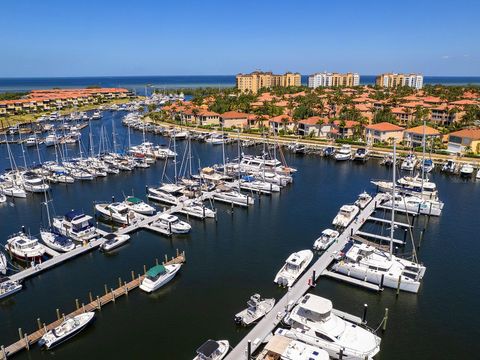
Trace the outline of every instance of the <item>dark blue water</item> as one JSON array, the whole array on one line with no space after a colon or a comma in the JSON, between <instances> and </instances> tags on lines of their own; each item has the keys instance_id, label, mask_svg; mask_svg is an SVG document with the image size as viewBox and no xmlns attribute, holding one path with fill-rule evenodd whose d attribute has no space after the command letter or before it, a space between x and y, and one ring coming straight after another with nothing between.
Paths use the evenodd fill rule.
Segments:
<instances>
[{"instance_id":1,"label":"dark blue water","mask_svg":"<svg viewBox=\"0 0 480 360\"><path fill-rule=\"evenodd\" d=\"M115 287L119 276L128 279L131 270L142 271L143 265L153 265L156 258L174 254L176 248L186 251L187 261L179 276L165 288L149 296L137 290L98 312L98 321L79 336L51 352L44 352L34 349L19 355L17 359L77 359L105 357L123 359L155 358L162 359L192 359L197 346L207 339L228 339L234 344L246 334L246 330L235 328L232 316L243 308L250 295L256 292L278 298L285 292L272 284L275 274L291 252L309 248L322 230L329 226L339 207L354 200L362 190L374 191L369 182L371 178L388 178L390 171L372 160L363 165L346 162L339 163L314 156L297 156L286 153L287 162L298 169L294 183L275 196L258 198L255 206L248 210L217 204L219 222L190 220L193 227L190 235L167 238L143 230L133 234L130 243L113 254L106 256L96 251L75 259L27 281L23 291L0 304L0 344L6 344L17 339L17 327L29 332L35 329L37 316L46 322L54 320L56 307L66 313L74 309L76 297L82 302L88 302L88 292L102 295L104 283ZM377 294L332 280L322 278L314 292L331 299L337 308L360 316L364 303L369 304L368 319L373 328L379 323L387 306L390 310L388 329L382 336L382 349L378 359L460 359L475 358L479 350L477 325L480 291L478 203L480 196L480 183L434 173L431 179L437 183L442 198L446 204L442 217L418 220L415 232L417 238L420 228L427 227L419 255L428 268L419 294L401 293L398 298L391 289ZM54 185L52 192L56 214L62 214L72 208L82 209L93 215L93 202L133 193L144 198L145 185L159 183L164 163L159 161L152 168L69 185ZM37 233L42 220L42 196L30 196L25 200L19 200L0 207L0 243L5 243L6 237L24 225L33 233ZM202 167L222 160L221 148L193 142L194 165L200 159ZM126 144L126 133L119 123L121 113L108 113L104 120L92 124L96 143L101 125L111 134L111 116L116 120L119 144ZM0 146L0 170L9 166L6 157L6 146ZM27 161L36 162L36 151L27 148ZM231 158L235 155L236 145L228 145L226 154ZM133 144L141 141L141 134L137 132L131 134ZM41 148L42 157L53 157L53 151ZM148 135L156 143L169 141L159 136ZM19 145L11 145L21 164ZM178 152L183 153L185 143L179 142Z\"/></svg>"},{"instance_id":2,"label":"dark blue water","mask_svg":"<svg viewBox=\"0 0 480 360\"><path fill-rule=\"evenodd\" d=\"M167 89L199 87L230 87L235 86L235 75L217 75L215 76L134 76L124 77L120 76L108 77L76 77L54 78L0 78L0 92L28 91L34 89L40 89L57 87L64 88L69 88L84 87L94 85L98 85L104 87L122 87L134 90L139 94L151 93L152 88ZM424 84L462 85L471 84L480 84L480 76L465 77L424 76ZM361 75L361 84L375 84L375 75ZM302 75L302 84L306 85L308 82L308 75Z\"/></svg>"}]
</instances>

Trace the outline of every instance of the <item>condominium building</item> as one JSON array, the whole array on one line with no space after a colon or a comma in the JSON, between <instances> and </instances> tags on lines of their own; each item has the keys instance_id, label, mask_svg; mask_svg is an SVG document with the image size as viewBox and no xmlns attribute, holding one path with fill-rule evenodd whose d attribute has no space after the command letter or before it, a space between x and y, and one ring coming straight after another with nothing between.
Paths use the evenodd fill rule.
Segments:
<instances>
[{"instance_id":1,"label":"condominium building","mask_svg":"<svg viewBox=\"0 0 480 360\"><path fill-rule=\"evenodd\" d=\"M309 76L308 81L308 86L312 88L323 87L338 87L336 86L347 87L358 86L360 83L360 77L358 73L348 73L344 74L336 73L330 73L325 72L321 73L316 73Z\"/></svg>"},{"instance_id":2,"label":"condominium building","mask_svg":"<svg viewBox=\"0 0 480 360\"><path fill-rule=\"evenodd\" d=\"M381 87L394 88L400 86L405 86L414 88L418 90L423 87L423 75L419 74L406 74L388 73L377 76L376 81L376 85Z\"/></svg>"},{"instance_id":3,"label":"condominium building","mask_svg":"<svg viewBox=\"0 0 480 360\"><path fill-rule=\"evenodd\" d=\"M257 93L259 89L264 88L278 87L301 86L301 77L300 73L294 73L288 72L282 75L273 74L272 72L264 72L256 71L249 74L238 74L236 77L236 85L238 89L242 92L248 92Z\"/></svg>"}]
</instances>

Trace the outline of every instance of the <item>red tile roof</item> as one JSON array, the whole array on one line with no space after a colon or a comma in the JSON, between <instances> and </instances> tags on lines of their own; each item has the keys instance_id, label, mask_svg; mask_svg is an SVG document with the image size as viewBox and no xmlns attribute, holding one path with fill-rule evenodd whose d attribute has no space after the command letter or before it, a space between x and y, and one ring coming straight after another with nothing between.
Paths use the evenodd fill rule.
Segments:
<instances>
[{"instance_id":1,"label":"red tile roof","mask_svg":"<svg viewBox=\"0 0 480 360\"><path fill-rule=\"evenodd\" d=\"M480 140L480 128L477 128L473 129L465 129L450 133L451 134L448 135L453 136L451 135L464 138L469 138L473 140Z\"/></svg>"},{"instance_id":2,"label":"red tile roof","mask_svg":"<svg viewBox=\"0 0 480 360\"><path fill-rule=\"evenodd\" d=\"M395 132L402 131L405 129L404 128L394 124L386 122L380 122L382 123L373 124L366 127L368 129L383 132Z\"/></svg>"},{"instance_id":3,"label":"red tile roof","mask_svg":"<svg viewBox=\"0 0 480 360\"><path fill-rule=\"evenodd\" d=\"M406 132L419 135L423 135L424 133L424 126L422 125L420 126L419 126L407 129L404 131ZM427 126L425 126L425 135L430 135L432 136L436 135L440 135L440 133L437 129Z\"/></svg>"},{"instance_id":4,"label":"red tile roof","mask_svg":"<svg viewBox=\"0 0 480 360\"><path fill-rule=\"evenodd\" d=\"M329 120L325 118L321 118L320 116L314 116L299 121L300 124L310 125L323 124L328 124L329 122Z\"/></svg>"},{"instance_id":5,"label":"red tile roof","mask_svg":"<svg viewBox=\"0 0 480 360\"><path fill-rule=\"evenodd\" d=\"M235 111L229 111L222 114L221 115L222 118L225 119L244 119L248 118L249 114L239 112Z\"/></svg>"},{"instance_id":6,"label":"red tile roof","mask_svg":"<svg viewBox=\"0 0 480 360\"><path fill-rule=\"evenodd\" d=\"M345 124L344 128L348 129L360 124L359 122L350 120L345 120ZM340 120L335 120L333 123L335 125L339 127L342 121Z\"/></svg>"},{"instance_id":7,"label":"red tile roof","mask_svg":"<svg viewBox=\"0 0 480 360\"><path fill-rule=\"evenodd\" d=\"M269 118L269 122L282 123L286 122L285 121L285 120L289 123L293 122L293 119L288 115L279 115L274 117L273 116L270 120Z\"/></svg>"}]
</instances>

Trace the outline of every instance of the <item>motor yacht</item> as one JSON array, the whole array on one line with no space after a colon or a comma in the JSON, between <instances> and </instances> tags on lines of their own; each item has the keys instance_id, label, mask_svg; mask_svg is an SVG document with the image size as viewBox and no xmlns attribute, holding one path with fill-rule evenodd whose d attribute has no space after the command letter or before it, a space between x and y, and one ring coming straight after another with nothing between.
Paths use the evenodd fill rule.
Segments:
<instances>
[{"instance_id":1,"label":"motor yacht","mask_svg":"<svg viewBox=\"0 0 480 360\"><path fill-rule=\"evenodd\" d=\"M222 187L217 187L215 191L213 196L214 200L220 201L221 202L230 203L238 205L248 206L254 204L254 198L243 194L236 190L232 188Z\"/></svg>"},{"instance_id":2,"label":"motor yacht","mask_svg":"<svg viewBox=\"0 0 480 360\"><path fill-rule=\"evenodd\" d=\"M94 111L91 118L93 120L98 120L102 118L102 115L100 111Z\"/></svg>"},{"instance_id":3,"label":"motor yacht","mask_svg":"<svg viewBox=\"0 0 480 360\"><path fill-rule=\"evenodd\" d=\"M414 170L417 163L417 158L415 154L411 153L406 156L401 165L401 169L407 171L412 171Z\"/></svg>"},{"instance_id":4,"label":"motor yacht","mask_svg":"<svg viewBox=\"0 0 480 360\"><path fill-rule=\"evenodd\" d=\"M344 144L335 154L334 156L335 160L340 161L350 160L352 156L351 152L352 152L351 146L349 145Z\"/></svg>"},{"instance_id":5,"label":"motor yacht","mask_svg":"<svg viewBox=\"0 0 480 360\"><path fill-rule=\"evenodd\" d=\"M330 358L328 352L316 346L311 345L280 335L274 335L269 340L269 341L259 355L254 359L259 360L329 360Z\"/></svg>"},{"instance_id":6,"label":"motor yacht","mask_svg":"<svg viewBox=\"0 0 480 360\"><path fill-rule=\"evenodd\" d=\"M176 274L180 269L182 265L180 264L174 264L170 265L157 265L148 270L139 288L144 291L149 293L157 290L171 281Z\"/></svg>"},{"instance_id":7,"label":"motor yacht","mask_svg":"<svg viewBox=\"0 0 480 360\"><path fill-rule=\"evenodd\" d=\"M72 210L61 217L57 217L53 219L52 225L56 232L57 232L76 241L88 241L98 236L95 226L91 223L92 217L81 212Z\"/></svg>"},{"instance_id":8,"label":"motor yacht","mask_svg":"<svg viewBox=\"0 0 480 360\"><path fill-rule=\"evenodd\" d=\"M368 193L364 191L358 197L354 204L355 205L360 209L364 209L371 201L372 200L372 196L368 194Z\"/></svg>"},{"instance_id":9,"label":"motor yacht","mask_svg":"<svg viewBox=\"0 0 480 360\"><path fill-rule=\"evenodd\" d=\"M274 282L281 286L291 287L302 273L306 270L313 258L313 252L310 250L303 250L298 252L292 253L287 259L284 265L277 274L274 280Z\"/></svg>"},{"instance_id":10,"label":"motor yacht","mask_svg":"<svg viewBox=\"0 0 480 360\"><path fill-rule=\"evenodd\" d=\"M129 241L130 237L129 235L125 234L120 235L113 233L109 233L102 238L105 240L100 246L100 250L106 252L113 250L123 245Z\"/></svg>"},{"instance_id":11,"label":"motor yacht","mask_svg":"<svg viewBox=\"0 0 480 360\"><path fill-rule=\"evenodd\" d=\"M154 200L174 205L178 203L180 197L183 196L182 190L184 190L184 186L177 185L175 184L165 183L159 187L153 188L155 187L148 187L148 198Z\"/></svg>"},{"instance_id":12,"label":"motor yacht","mask_svg":"<svg viewBox=\"0 0 480 360\"><path fill-rule=\"evenodd\" d=\"M334 226L343 227L347 227L355 218L359 212L361 210L355 205L343 205L338 213L335 217L332 223Z\"/></svg>"},{"instance_id":13,"label":"motor yacht","mask_svg":"<svg viewBox=\"0 0 480 360\"><path fill-rule=\"evenodd\" d=\"M460 168L460 172L461 176L466 177L470 177L473 175L474 171L474 169L472 165L467 163L468 164L463 164Z\"/></svg>"},{"instance_id":14,"label":"motor yacht","mask_svg":"<svg viewBox=\"0 0 480 360\"><path fill-rule=\"evenodd\" d=\"M235 323L239 325L245 326L249 326L257 321L271 311L274 306L275 302L275 298L270 298L264 299L258 294L252 295L247 303L247 308L236 314L234 318Z\"/></svg>"},{"instance_id":15,"label":"motor yacht","mask_svg":"<svg viewBox=\"0 0 480 360\"><path fill-rule=\"evenodd\" d=\"M28 235L23 232L19 232L10 236L7 240L7 244L5 247L8 252L17 259L25 261L39 261L44 255L46 251L44 245L40 244L36 238L32 236Z\"/></svg>"},{"instance_id":16,"label":"motor yacht","mask_svg":"<svg viewBox=\"0 0 480 360\"><path fill-rule=\"evenodd\" d=\"M213 210L209 208L204 205L200 201L192 199L181 200L182 204L183 202L182 212L189 215L200 218L215 218L215 216L216 212Z\"/></svg>"},{"instance_id":17,"label":"motor yacht","mask_svg":"<svg viewBox=\"0 0 480 360\"><path fill-rule=\"evenodd\" d=\"M396 210L405 211L416 213L424 215L439 216L441 215L443 209L444 203L440 201L425 199L423 199L417 196L408 196L396 195L395 198L394 205ZM385 206L390 208L392 207L391 194L383 204Z\"/></svg>"},{"instance_id":18,"label":"motor yacht","mask_svg":"<svg viewBox=\"0 0 480 360\"><path fill-rule=\"evenodd\" d=\"M353 159L353 160L358 161L362 161L364 162L368 160L369 156L370 153L368 149L364 148L358 148L355 153Z\"/></svg>"},{"instance_id":19,"label":"motor yacht","mask_svg":"<svg viewBox=\"0 0 480 360\"><path fill-rule=\"evenodd\" d=\"M46 147L49 147L57 145L59 142L59 140L55 133L50 133L52 134L47 135L44 142Z\"/></svg>"},{"instance_id":20,"label":"motor yacht","mask_svg":"<svg viewBox=\"0 0 480 360\"><path fill-rule=\"evenodd\" d=\"M36 146L39 142L39 141L36 135L30 135L25 141L26 146L29 147Z\"/></svg>"},{"instance_id":21,"label":"motor yacht","mask_svg":"<svg viewBox=\"0 0 480 360\"><path fill-rule=\"evenodd\" d=\"M95 205L95 210L104 218L111 221L122 224L129 225L138 220L139 219L135 212L131 210L124 203L116 202L111 203L99 203Z\"/></svg>"},{"instance_id":22,"label":"motor yacht","mask_svg":"<svg viewBox=\"0 0 480 360\"><path fill-rule=\"evenodd\" d=\"M432 160L430 159L424 159L421 165L421 167L424 173L427 174L431 172L433 170L435 166Z\"/></svg>"},{"instance_id":23,"label":"motor yacht","mask_svg":"<svg viewBox=\"0 0 480 360\"><path fill-rule=\"evenodd\" d=\"M212 340L208 340L203 344L196 350L196 354L197 354L193 360L220 360L224 358L227 354L230 348L229 342L226 340L217 340L219 341Z\"/></svg>"},{"instance_id":24,"label":"motor yacht","mask_svg":"<svg viewBox=\"0 0 480 360\"><path fill-rule=\"evenodd\" d=\"M47 349L51 349L60 344L79 333L89 324L94 320L95 314L94 312L86 312L75 316L71 318L67 318L58 326L44 334L39 341L39 345Z\"/></svg>"},{"instance_id":25,"label":"motor yacht","mask_svg":"<svg viewBox=\"0 0 480 360\"><path fill-rule=\"evenodd\" d=\"M333 156L336 152L336 148L331 146L330 146L323 149L323 156L328 157L329 157Z\"/></svg>"},{"instance_id":26,"label":"motor yacht","mask_svg":"<svg viewBox=\"0 0 480 360\"><path fill-rule=\"evenodd\" d=\"M44 192L49 190L49 185L45 183L44 179L33 171L26 171L26 172L22 174L22 183L25 190L29 192L37 193Z\"/></svg>"},{"instance_id":27,"label":"motor yacht","mask_svg":"<svg viewBox=\"0 0 480 360\"><path fill-rule=\"evenodd\" d=\"M156 221L152 222L151 226L166 230L170 233L180 234L184 234L189 233L191 229L191 225L186 222L180 220L177 216L165 213L160 215Z\"/></svg>"},{"instance_id":28,"label":"motor yacht","mask_svg":"<svg viewBox=\"0 0 480 360\"><path fill-rule=\"evenodd\" d=\"M125 205L131 210L137 213L145 215L152 215L156 213L156 209L152 206L146 203L142 200L136 197L132 196L128 196L125 200Z\"/></svg>"},{"instance_id":29,"label":"motor yacht","mask_svg":"<svg viewBox=\"0 0 480 360\"><path fill-rule=\"evenodd\" d=\"M339 232L331 229L326 229L324 230L323 230L320 237L314 242L313 249L318 251L325 250L338 239L339 235Z\"/></svg>"},{"instance_id":30,"label":"motor yacht","mask_svg":"<svg viewBox=\"0 0 480 360\"><path fill-rule=\"evenodd\" d=\"M213 134L204 141L207 143L209 143L213 145L220 145L226 142L227 136L223 134Z\"/></svg>"},{"instance_id":31,"label":"motor yacht","mask_svg":"<svg viewBox=\"0 0 480 360\"><path fill-rule=\"evenodd\" d=\"M442 172L451 173L455 173L457 169L457 165L455 161L451 159L449 159L442 167Z\"/></svg>"},{"instance_id":32,"label":"motor yacht","mask_svg":"<svg viewBox=\"0 0 480 360\"><path fill-rule=\"evenodd\" d=\"M343 359L356 359L360 360L371 359L380 351L380 347L381 339L371 331L363 327L359 324L344 319L337 315L330 300L313 294L307 294L302 297L288 316L288 322L291 326L291 330L280 329L275 332L276 335L281 335L298 340L310 345L317 346L328 352L329 356L334 359L340 359L340 350L343 349Z\"/></svg>"}]
</instances>

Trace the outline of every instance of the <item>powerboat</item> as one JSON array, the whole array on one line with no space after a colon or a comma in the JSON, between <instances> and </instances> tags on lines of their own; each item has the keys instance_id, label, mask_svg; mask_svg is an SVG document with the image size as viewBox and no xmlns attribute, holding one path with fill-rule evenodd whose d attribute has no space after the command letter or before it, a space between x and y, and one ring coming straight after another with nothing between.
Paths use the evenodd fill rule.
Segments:
<instances>
[{"instance_id":1,"label":"powerboat","mask_svg":"<svg viewBox=\"0 0 480 360\"><path fill-rule=\"evenodd\" d=\"M40 230L40 236L45 245L54 250L64 252L68 252L75 249L75 245L72 240L65 236L60 234L53 229L53 231L45 230Z\"/></svg>"},{"instance_id":2,"label":"powerboat","mask_svg":"<svg viewBox=\"0 0 480 360\"><path fill-rule=\"evenodd\" d=\"M50 187L45 182L43 178L34 172L30 171L28 171L22 174L22 180L23 186L25 190L30 192L37 193L48 191Z\"/></svg>"},{"instance_id":3,"label":"powerboat","mask_svg":"<svg viewBox=\"0 0 480 360\"><path fill-rule=\"evenodd\" d=\"M151 226L160 228L166 230L170 233L183 234L189 233L191 229L191 225L186 222L180 220L177 216L165 213L160 215L156 221L152 222Z\"/></svg>"},{"instance_id":4,"label":"powerboat","mask_svg":"<svg viewBox=\"0 0 480 360\"><path fill-rule=\"evenodd\" d=\"M197 354L193 360L220 360L224 358L228 352L230 348L230 343L226 340L219 340L217 341L209 339L196 350L196 354Z\"/></svg>"},{"instance_id":5,"label":"powerboat","mask_svg":"<svg viewBox=\"0 0 480 360\"><path fill-rule=\"evenodd\" d=\"M463 164L460 169L460 172L461 176L467 177L471 177L473 175L474 171L474 169L472 165L467 163L468 164Z\"/></svg>"},{"instance_id":6,"label":"powerboat","mask_svg":"<svg viewBox=\"0 0 480 360\"><path fill-rule=\"evenodd\" d=\"M449 159L442 167L442 172L451 173L455 173L455 172L457 169L457 165L455 161L451 159Z\"/></svg>"},{"instance_id":7,"label":"powerboat","mask_svg":"<svg viewBox=\"0 0 480 360\"><path fill-rule=\"evenodd\" d=\"M360 209L364 209L371 201L372 200L372 196L368 194L368 193L364 191L358 197L354 204L355 205Z\"/></svg>"},{"instance_id":8,"label":"powerboat","mask_svg":"<svg viewBox=\"0 0 480 360\"><path fill-rule=\"evenodd\" d=\"M421 167L424 173L428 174L429 173L433 170L435 165L431 159L424 159L421 165Z\"/></svg>"},{"instance_id":9,"label":"powerboat","mask_svg":"<svg viewBox=\"0 0 480 360\"><path fill-rule=\"evenodd\" d=\"M102 118L102 115L100 111L94 111L91 117L92 120L98 120Z\"/></svg>"},{"instance_id":10,"label":"powerboat","mask_svg":"<svg viewBox=\"0 0 480 360\"><path fill-rule=\"evenodd\" d=\"M424 178L422 182L421 177L416 176L414 177L406 176L399 179L395 188L397 193L421 197L421 198L434 200L438 199L438 192L435 183L430 181L428 178ZM391 193L393 186L391 181L384 181L381 180L377 181L372 181L372 183L378 187L378 191L389 193Z\"/></svg>"},{"instance_id":11,"label":"powerboat","mask_svg":"<svg viewBox=\"0 0 480 360\"><path fill-rule=\"evenodd\" d=\"M27 261L32 261L36 262L42 258L46 251L45 246L39 243L37 238L28 235L23 232L19 232L10 236L7 240L6 250L10 253L16 258L20 260Z\"/></svg>"},{"instance_id":12,"label":"powerboat","mask_svg":"<svg viewBox=\"0 0 480 360\"><path fill-rule=\"evenodd\" d=\"M124 203L116 202L111 203L100 203L95 205L95 210L99 212L102 217L109 220L122 224L128 225L136 221L138 218L134 211L130 210Z\"/></svg>"},{"instance_id":13,"label":"powerboat","mask_svg":"<svg viewBox=\"0 0 480 360\"><path fill-rule=\"evenodd\" d=\"M336 151L335 147L330 146L323 149L323 156L328 157L332 156L334 155Z\"/></svg>"},{"instance_id":14,"label":"powerboat","mask_svg":"<svg viewBox=\"0 0 480 360\"><path fill-rule=\"evenodd\" d=\"M281 329L277 330L276 335L281 335L298 340L310 345L317 346L328 352L329 356L335 359L340 359L340 350L343 349L343 359L372 359L380 350L381 339L371 331L365 328L360 324L349 321L337 315L330 300L313 294L308 294L303 296L289 314L286 322L290 324L291 328L290 330Z\"/></svg>"},{"instance_id":15,"label":"powerboat","mask_svg":"<svg viewBox=\"0 0 480 360\"><path fill-rule=\"evenodd\" d=\"M350 277L375 284L382 288L387 287L395 289L398 287L404 291L417 293L420 286L420 282L424 275L426 270L425 266L401 258L372 246L366 244L350 241L338 255L337 260L332 267L332 270Z\"/></svg>"},{"instance_id":16,"label":"powerboat","mask_svg":"<svg viewBox=\"0 0 480 360\"><path fill-rule=\"evenodd\" d=\"M274 298L263 299L259 294L252 295L247 303L248 307L235 315L234 320L237 325L248 326L259 320L269 312L271 311L274 306L275 302Z\"/></svg>"},{"instance_id":17,"label":"powerboat","mask_svg":"<svg viewBox=\"0 0 480 360\"><path fill-rule=\"evenodd\" d=\"M381 162L381 164L386 166L388 167L393 165L393 154L389 153L384 156Z\"/></svg>"},{"instance_id":18,"label":"powerboat","mask_svg":"<svg viewBox=\"0 0 480 360\"><path fill-rule=\"evenodd\" d=\"M209 143L213 145L220 145L225 143L227 138L228 137L222 134L213 134L204 141L207 143Z\"/></svg>"},{"instance_id":19,"label":"powerboat","mask_svg":"<svg viewBox=\"0 0 480 360\"><path fill-rule=\"evenodd\" d=\"M102 238L105 240L100 246L100 250L107 252L119 247L125 244L130 238L130 236L126 234L118 235L114 233L109 233Z\"/></svg>"},{"instance_id":20,"label":"powerboat","mask_svg":"<svg viewBox=\"0 0 480 360\"><path fill-rule=\"evenodd\" d=\"M476 175L476 179L479 180L480 180L480 170L479 168Z\"/></svg>"},{"instance_id":21,"label":"powerboat","mask_svg":"<svg viewBox=\"0 0 480 360\"><path fill-rule=\"evenodd\" d=\"M22 285L17 281L14 281L9 278L2 278L4 279L0 279L0 299L2 299L14 294L22 289Z\"/></svg>"},{"instance_id":22,"label":"powerboat","mask_svg":"<svg viewBox=\"0 0 480 360\"><path fill-rule=\"evenodd\" d=\"M259 360L329 360L330 358L328 352L316 346L306 344L306 343L280 335L273 335L260 354L254 359Z\"/></svg>"},{"instance_id":23,"label":"powerboat","mask_svg":"<svg viewBox=\"0 0 480 360\"><path fill-rule=\"evenodd\" d=\"M365 148L358 148L355 153L353 159L353 160L358 161L362 161L364 162L368 160L369 156L369 150Z\"/></svg>"},{"instance_id":24,"label":"powerboat","mask_svg":"<svg viewBox=\"0 0 480 360\"><path fill-rule=\"evenodd\" d=\"M215 191L213 196L214 200L227 203L232 203L238 205L246 206L254 204L254 198L243 194L236 190L232 188L226 189L222 187L218 187Z\"/></svg>"},{"instance_id":25,"label":"powerboat","mask_svg":"<svg viewBox=\"0 0 480 360\"><path fill-rule=\"evenodd\" d=\"M213 210L207 207L197 200L191 199L184 199L186 200L181 200L183 204L182 211L182 213L192 216L200 218L215 218L215 216L216 212Z\"/></svg>"},{"instance_id":26,"label":"powerboat","mask_svg":"<svg viewBox=\"0 0 480 360\"><path fill-rule=\"evenodd\" d=\"M145 215L152 215L156 213L156 209L152 206L146 203L142 200L138 198L133 196L130 196L125 199L125 205L131 210L137 213Z\"/></svg>"},{"instance_id":27,"label":"powerboat","mask_svg":"<svg viewBox=\"0 0 480 360\"><path fill-rule=\"evenodd\" d=\"M184 190L184 186L180 186L175 184L166 183L161 186L156 188L150 187L148 189L148 198L158 201L174 205L178 204L179 198L183 195L181 190Z\"/></svg>"},{"instance_id":28,"label":"powerboat","mask_svg":"<svg viewBox=\"0 0 480 360\"><path fill-rule=\"evenodd\" d=\"M335 217L332 223L334 226L343 227L347 227L355 218L359 212L361 210L355 205L343 205L338 213Z\"/></svg>"},{"instance_id":29,"label":"powerboat","mask_svg":"<svg viewBox=\"0 0 480 360\"><path fill-rule=\"evenodd\" d=\"M25 143L27 147L31 147L36 145L40 142L39 141L36 135L30 135L25 141Z\"/></svg>"},{"instance_id":30,"label":"powerboat","mask_svg":"<svg viewBox=\"0 0 480 360\"><path fill-rule=\"evenodd\" d=\"M325 250L338 239L339 235L339 232L331 229L326 229L324 230L323 230L320 237L314 242L313 249L318 251Z\"/></svg>"},{"instance_id":31,"label":"powerboat","mask_svg":"<svg viewBox=\"0 0 480 360\"><path fill-rule=\"evenodd\" d=\"M95 314L94 312L86 312L75 316L71 318L66 318L60 325L49 331L39 340L39 345L47 349L51 349L65 341L74 336L80 332L88 325L94 320Z\"/></svg>"},{"instance_id":32,"label":"powerboat","mask_svg":"<svg viewBox=\"0 0 480 360\"><path fill-rule=\"evenodd\" d=\"M6 274L8 268L8 264L7 259L4 253L2 252L0 252L0 273L4 275Z\"/></svg>"},{"instance_id":33,"label":"powerboat","mask_svg":"<svg viewBox=\"0 0 480 360\"><path fill-rule=\"evenodd\" d=\"M412 153L407 155L401 165L401 169L407 171L412 171L414 170L417 163L417 158L415 154Z\"/></svg>"},{"instance_id":34,"label":"powerboat","mask_svg":"<svg viewBox=\"0 0 480 360\"><path fill-rule=\"evenodd\" d=\"M146 292L150 293L160 288L166 284L173 279L173 278L180 269L182 265L180 264L174 264L170 265L157 265L148 270L140 286L140 289Z\"/></svg>"},{"instance_id":35,"label":"powerboat","mask_svg":"<svg viewBox=\"0 0 480 360\"><path fill-rule=\"evenodd\" d=\"M351 146L349 145L344 144L335 154L334 156L335 160L340 161L350 160L352 156L351 152L352 152Z\"/></svg>"},{"instance_id":36,"label":"powerboat","mask_svg":"<svg viewBox=\"0 0 480 360\"><path fill-rule=\"evenodd\" d=\"M44 142L46 147L49 147L57 145L59 142L59 140L56 134L54 133L50 133L52 134L47 135Z\"/></svg>"},{"instance_id":37,"label":"powerboat","mask_svg":"<svg viewBox=\"0 0 480 360\"><path fill-rule=\"evenodd\" d=\"M81 212L72 210L61 217L57 217L53 219L52 225L56 232L57 232L76 241L88 241L98 236L95 226L91 223L92 217Z\"/></svg>"},{"instance_id":38,"label":"powerboat","mask_svg":"<svg viewBox=\"0 0 480 360\"><path fill-rule=\"evenodd\" d=\"M284 265L277 274L274 280L274 282L281 286L291 287L302 273L304 272L312 260L313 258L313 252L310 250L303 250L298 252L292 253L287 259Z\"/></svg>"}]
</instances>

